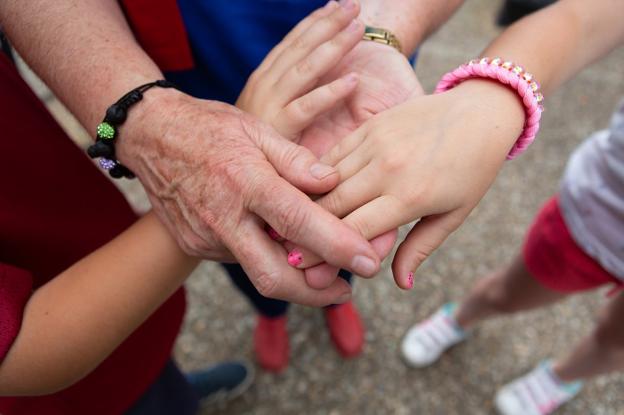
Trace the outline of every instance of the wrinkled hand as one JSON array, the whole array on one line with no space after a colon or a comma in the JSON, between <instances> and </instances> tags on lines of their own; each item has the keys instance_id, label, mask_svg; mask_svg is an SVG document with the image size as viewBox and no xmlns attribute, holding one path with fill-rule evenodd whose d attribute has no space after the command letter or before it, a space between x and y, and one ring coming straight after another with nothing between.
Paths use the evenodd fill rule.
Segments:
<instances>
[{"instance_id":1,"label":"wrinkled hand","mask_svg":"<svg viewBox=\"0 0 624 415\"><path fill-rule=\"evenodd\" d=\"M503 163L506 155L521 132L524 119L524 110L514 93L497 84L480 80L466 82L446 93L414 98L374 117L355 132L343 140L321 159L325 163L335 166L341 175L341 184L317 202L369 239L414 220L420 219L400 246L393 262L393 270L396 282L401 288L411 288L412 276L417 267L461 224L487 191ZM315 263L314 255L301 249L306 260L300 266L305 267Z\"/></svg>"},{"instance_id":2,"label":"wrinkled hand","mask_svg":"<svg viewBox=\"0 0 624 415\"><path fill-rule=\"evenodd\" d=\"M124 139L119 141L118 152L120 160L136 173L147 191L155 211L187 253L209 259L224 260L235 256L261 294L304 304L319 305L347 301L351 287L339 280L326 290L312 290L305 283L302 272L289 267L284 258L284 248L270 239L263 230L265 221L281 234L318 254L325 260L370 276L378 270L379 260L369 243L348 226L313 202L302 192L323 193L336 186L339 177L331 167L320 165L312 153L280 136L269 126L229 105L196 99L176 91L163 89L150 92L122 132Z\"/></svg>"},{"instance_id":3,"label":"wrinkled hand","mask_svg":"<svg viewBox=\"0 0 624 415\"><path fill-rule=\"evenodd\" d=\"M322 156L341 140L374 116L407 100L412 97L421 96L424 92L415 75L413 68L406 57L392 47L362 40L333 70L321 79L319 83L326 83L355 71L359 76L360 81L355 91L331 110L317 119L311 126L304 131L300 144L309 149L317 156ZM306 280L311 287L320 288L327 287L336 278L338 269L326 264L306 269ZM383 258L389 254L396 240L397 230L393 230L371 241L378 255ZM292 249L295 245L288 243L287 248Z\"/></svg>"}]
</instances>

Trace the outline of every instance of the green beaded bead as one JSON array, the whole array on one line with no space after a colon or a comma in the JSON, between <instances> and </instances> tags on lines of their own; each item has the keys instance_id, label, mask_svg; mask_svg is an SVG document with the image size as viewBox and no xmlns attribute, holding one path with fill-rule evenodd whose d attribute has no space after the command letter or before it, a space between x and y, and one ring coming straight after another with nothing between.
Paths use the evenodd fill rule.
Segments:
<instances>
[{"instance_id":1,"label":"green beaded bead","mask_svg":"<svg viewBox=\"0 0 624 415\"><path fill-rule=\"evenodd\" d=\"M97 136L102 139L105 140L112 140L115 136L116 132L114 126L106 122L101 122L97 127Z\"/></svg>"}]
</instances>

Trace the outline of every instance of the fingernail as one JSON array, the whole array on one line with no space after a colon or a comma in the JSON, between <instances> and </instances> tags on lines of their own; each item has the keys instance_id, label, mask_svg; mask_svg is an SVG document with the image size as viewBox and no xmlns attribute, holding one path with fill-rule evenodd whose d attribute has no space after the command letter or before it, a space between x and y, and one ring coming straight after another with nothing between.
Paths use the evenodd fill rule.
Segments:
<instances>
[{"instance_id":1,"label":"fingernail","mask_svg":"<svg viewBox=\"0 0 624 415\"><path fill-rule=\"evenodd\" d=\"M276 231L271 227L268 224L266 230L266 231L270 238L275 241L279 242L283 242L285 239Z\"/></svg>"},{"instance_id":2,"label":"fingernail","mask_svg":"<svg viewBox=\"0 0 624 415\"><path fill-rule=\"evenodd\" d=\"M408 289L412 289L414 284L414 274L413 272L409 272L408 275Z\"/></svg>"},{"instance_id":3,"label":"fingernail","mask_svg":"<svg viewBox=\"0 0 624 415\"><path fill-rule=\"evenodd\" d=\"M355 32L359 30L360 26L360 22L356 19L354 19L349 25L347 28L347 31L351 32Z\"/></svg>"},{"instance_id":4,"label":"fingernail","mask_svg":"<svg viewBox=\"0 0 624 415\"><path fill-rule=\"evenodd\" d=\"M288 255L288 262L290 266L296 267L303 263L303 256L301 252L297 249L292 250Z\"/></svg>"},{"instance_id":5,"label":"fingernail","mask_svg":"<svg viewBox=\"0 0 624 415\"><path fill-rule=\"evenodd\" d=\"M321 180L327 177L332 174L336 173L336 170L332 167L325 164L320 163L316 163L311 166L309 171L314 178Z\"/></svg>"},{"instance_id":6,"label":"fingernail","mask_svg":"<svg viewBox=\"0 0 624 415\"><path fill-rule=\"evenodd\" d=\"M352 263L352 267L353 271L360 275L367 276L372 276L376 271L376 262L372 259L368 257L360 255L354 257Z\"/></svg>"},{"instance_id":7,"label":"fingernail","mask_svg":"<svg viewBox=\"0 0 624 415\"><path fill-rule=\"evenodd\" d=\"M335 302L335 304L343 304L347 302L351 299L352 295L350 292L348 292L338 297L338 298Z\"/></svg>"}]
</instances>

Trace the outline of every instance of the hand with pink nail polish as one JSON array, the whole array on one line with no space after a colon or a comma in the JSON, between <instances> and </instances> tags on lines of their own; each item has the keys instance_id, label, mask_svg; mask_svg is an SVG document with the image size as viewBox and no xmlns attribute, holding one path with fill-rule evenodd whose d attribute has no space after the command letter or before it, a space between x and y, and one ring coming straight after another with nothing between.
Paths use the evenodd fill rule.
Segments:
<instances>
[{"instance_id":1,"label":"hand with pink nail polish","mask_svg":"<svg viewBox=\"0 0 624 415\"><path fill-rule=\"evenodd\" d=\"M424 92L416 77L413 69L407 58L390 46L362 41L331 71L319 82L328 82L352 71L358 72L360 80L355 92L347 97L342 105L337 106L314 121L303 133L301 144L309 149L318 157L323 155L344 138L374 116L404 102L411 97L422 96ZM338 267L325 264L315 266L319 259L317 255L300 247L303 259L298 268L306 268L306 280L311 287L320 289L331 285L337 277ZM396 240L396 232L390 232L371 242L381 259L389 254ZM405 284L400 283L401 288L408 288ZM288 248L295 248L293 243ZM353 266L347 269L354 270Z\"/></svg>"}]
</instances>

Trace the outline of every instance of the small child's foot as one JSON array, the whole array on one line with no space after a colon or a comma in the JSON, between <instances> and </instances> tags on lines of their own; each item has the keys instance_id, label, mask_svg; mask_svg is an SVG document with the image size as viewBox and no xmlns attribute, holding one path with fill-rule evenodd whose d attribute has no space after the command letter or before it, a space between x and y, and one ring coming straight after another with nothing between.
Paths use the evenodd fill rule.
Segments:
<instances>
[{"instance_id":1,"label":"small child's foot","mask_svg":"<svg viewBox=\"0 0 624 415\"><path fill-rule=\"evenodd\" d=\"M207 369L191 372L186 375L187 380L192 387L199 398L202 404L224 403L237 397L247 390L252 383L254 378L254 371L252 366L245 361L232 361L218 364Z\"/></svg>"},{"instance_id":2,"label":"small child's foot","mask_svg":"<svg viewBox=\"0 0 624 415\"><path fill-rule=\"evenodd\" d=\"M582 382L565 383L560 380L552 370L550 361L543 361L537 367L527 374L506 385L497 393L495 402L498 412L502 415L547 415L553 413L562 405L574 398L580 391L582 387Z\"/></svg>"},{"instance_id":3,"label":"small child's foot","mask_svg":"<svg viewBox=\"0 0 624 415\"><path fill-rule=\"evenodd\" d=\"M414 367L425 367L433 363L449 348L465 339L467 335L465 331L460 328L454 317L454 312L457 307L457 303L447 303L428 319L412 327L405 336L402 342L401 348L402 354L407 364Z\"/></svg>"}]
</instances>

